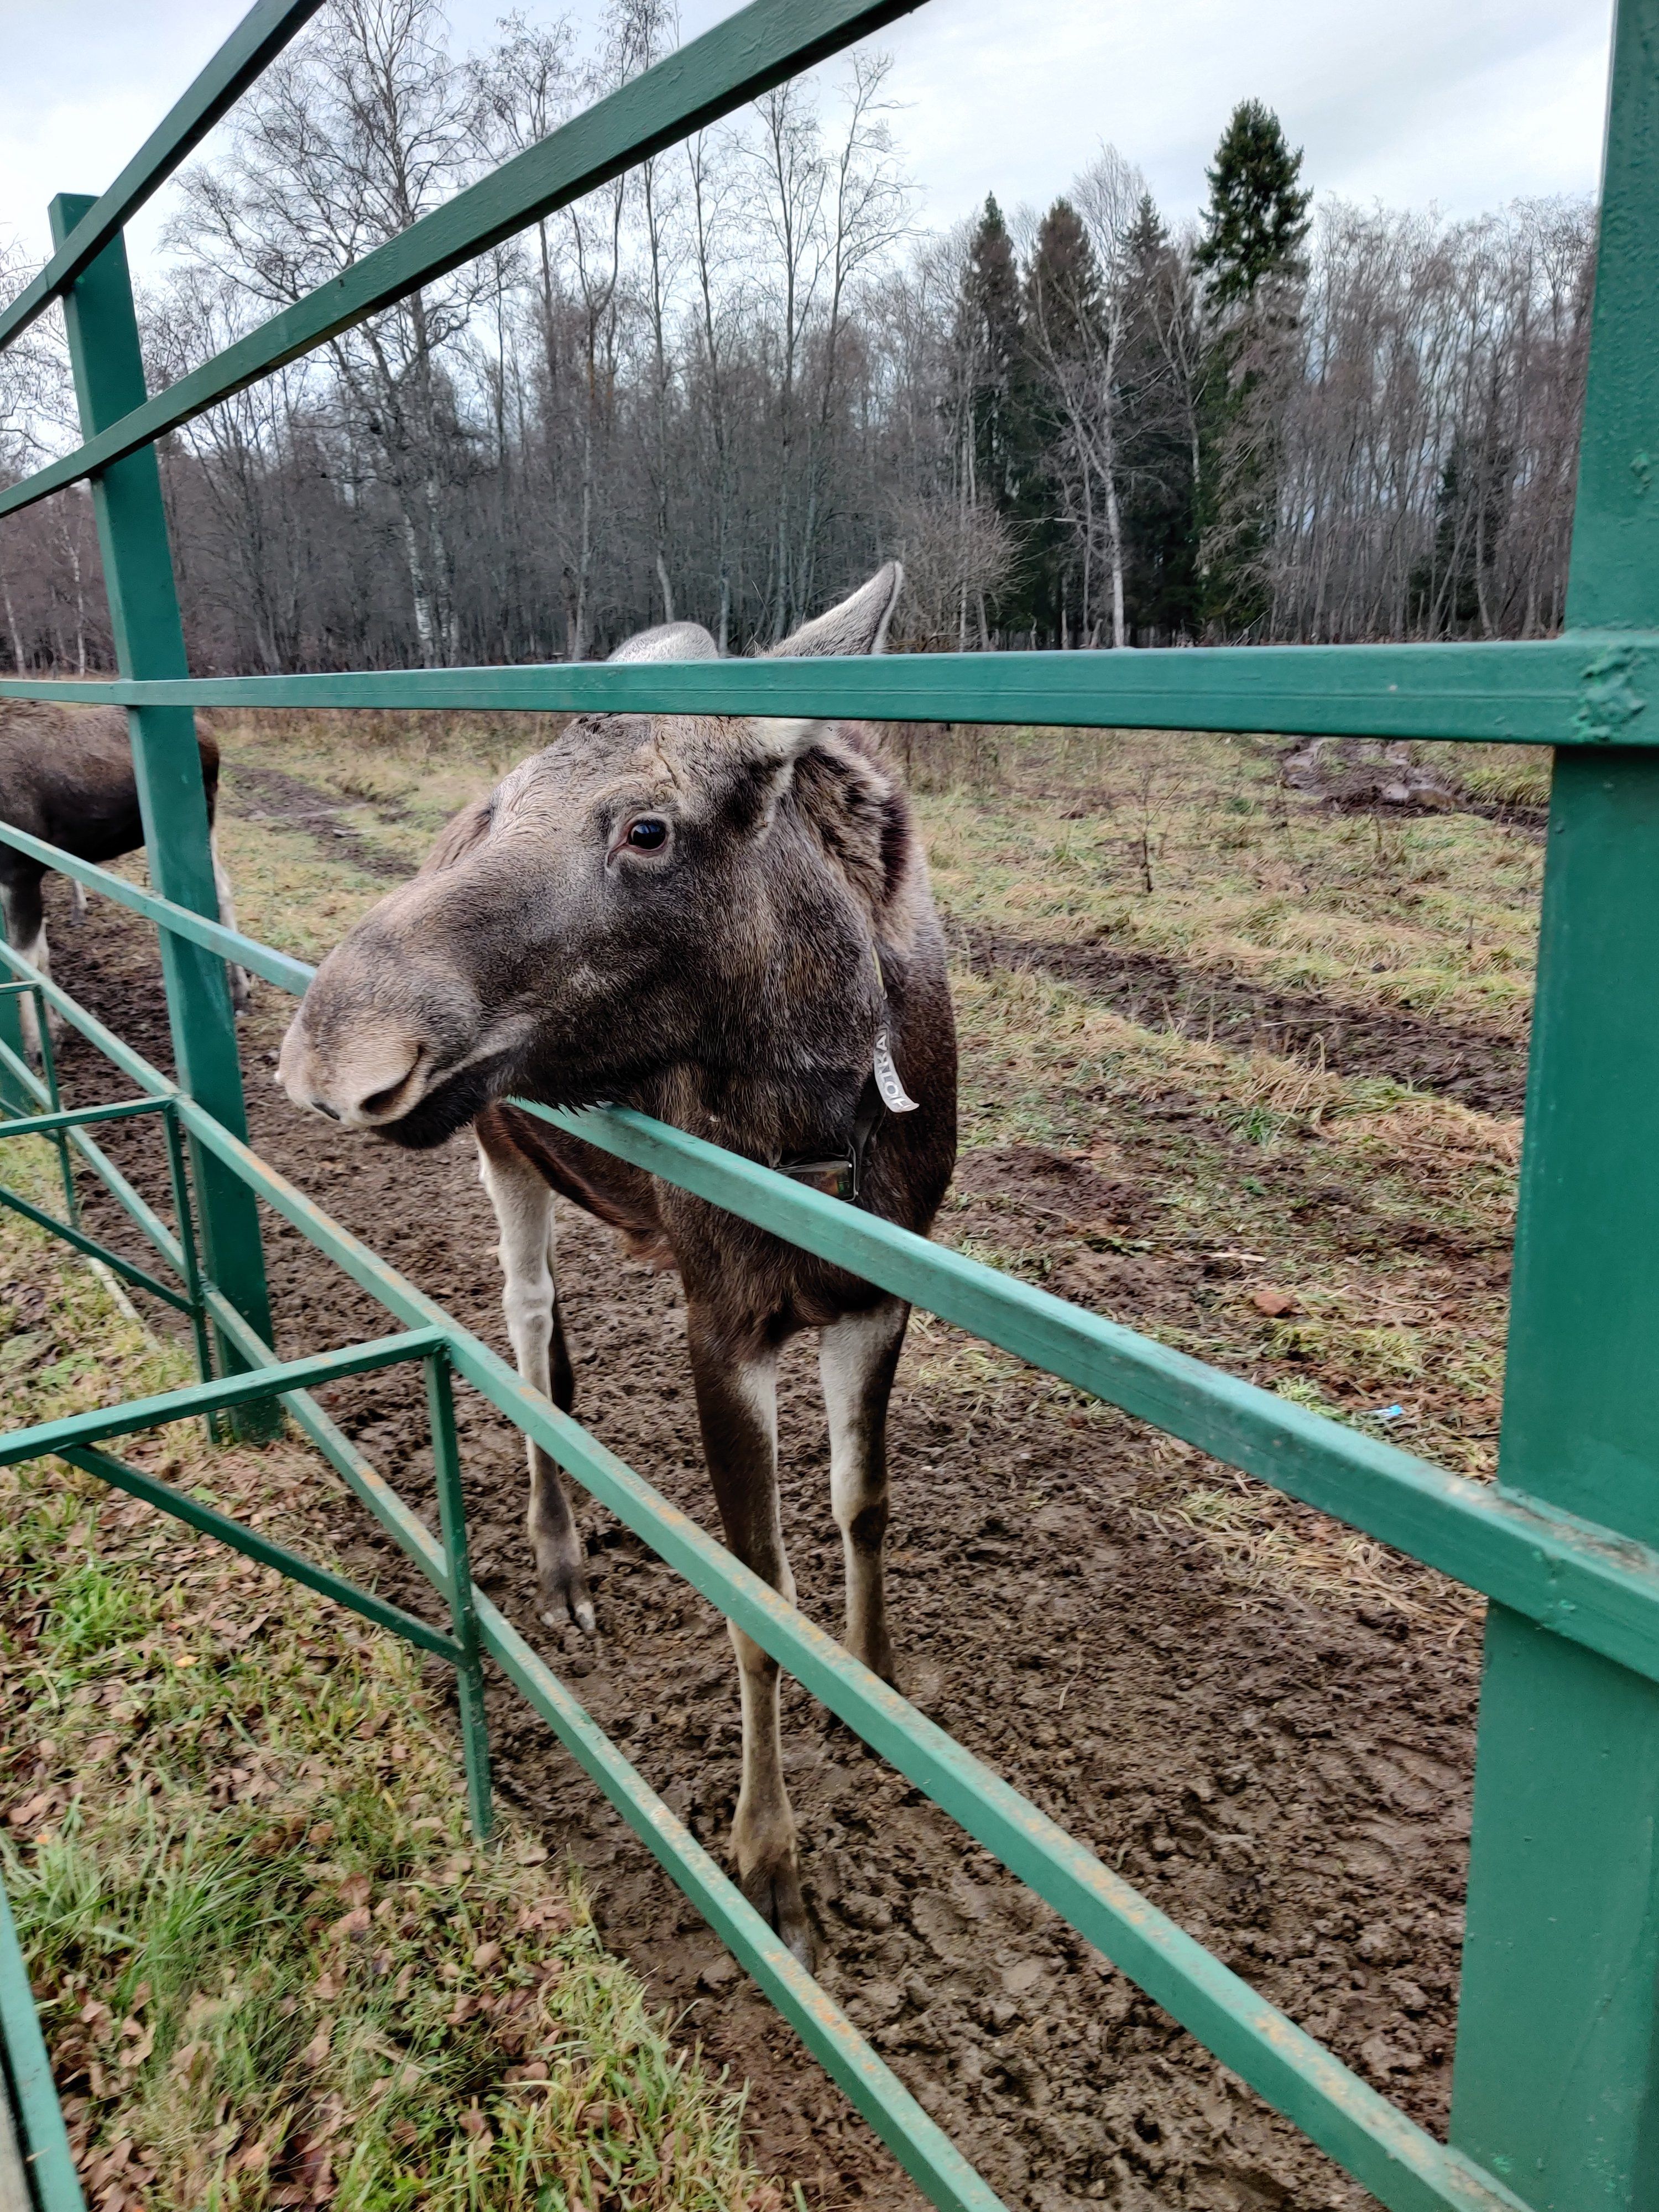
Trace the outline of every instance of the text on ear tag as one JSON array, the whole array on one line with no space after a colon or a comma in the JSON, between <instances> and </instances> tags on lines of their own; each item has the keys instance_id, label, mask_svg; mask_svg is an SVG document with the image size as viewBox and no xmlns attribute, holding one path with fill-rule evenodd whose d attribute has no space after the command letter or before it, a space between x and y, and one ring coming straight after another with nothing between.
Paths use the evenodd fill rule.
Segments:
<instances>
[{"instance_id":1,"label":"text on ear tag","mask_svg":"<svg viewBox=\"0 0 1659 2212\"><path fill-rule=\"evenodd\" d=\"M898 1073L890 1049L887 1030L884 1028L876 1036L873 1056L873 1073L882 1101L889 1110L896 1113L916 1110L918 1103L908 1095Z\"/></svg>"}]
</instances>

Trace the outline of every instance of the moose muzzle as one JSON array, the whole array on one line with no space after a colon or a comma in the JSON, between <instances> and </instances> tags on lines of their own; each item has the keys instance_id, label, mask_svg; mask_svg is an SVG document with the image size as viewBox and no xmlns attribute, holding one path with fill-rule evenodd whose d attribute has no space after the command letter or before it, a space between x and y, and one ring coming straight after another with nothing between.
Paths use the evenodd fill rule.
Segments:
<instances>
[{"instance_id":1,"label":"moose muzzle","mask_svg":"<svg viewBox=\"0 0 1659 2212\"><path fill-rule=\"evenodd\" d=\"M288 1030L278 1061L277 1080L295 1103L350 1127L379 1132L417 1146L440 1141L485 1102L489 1071L501 1062L511 1023L490 1024L474 986L458 964L428 948L414 952L387 932L359 927L325 961Z\"/></svg>"}]
</instances>

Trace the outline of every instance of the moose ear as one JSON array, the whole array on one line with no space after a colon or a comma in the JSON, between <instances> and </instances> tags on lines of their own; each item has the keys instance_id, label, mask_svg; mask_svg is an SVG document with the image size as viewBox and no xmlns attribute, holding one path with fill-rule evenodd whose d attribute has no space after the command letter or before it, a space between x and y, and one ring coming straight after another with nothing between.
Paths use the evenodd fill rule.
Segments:
<instances>
[{"instance_id":1,"label":"moose ear","mask_svg":"<svg viewBox=\"0 0 1659 2212\"><path fill-rule=\"evenodd\" d=\"M769 650L764 658L812 656L859 656L882 653L904 576L900 563L890 561L860 589Z\"/></svg>"},{"instance_id":2,"label":"moose ear","mask_svg":"<svg viewBox=\"0 0 1659 2212\"><path fill-rule=\"evenodd\" d=\"M641 632L620 645L609 657L613 663L709 660L718 658L718 648L711 634L696 623L672 623Z\"/></svg>"},{"instance_id":3,"label":"moose ear","mask_svg":"<svg viewBox=\"0 0 1659 2212\"><path fill-rule=\"evenodd\" d=\"M860 656L882 653L903 580L902 567L890 561L854 594L805 625L787 639L769 649L762 658ZM756 718L750 724L755 754L783 768L810 747L822 724L812 718Z\"/></svg>"}]
</instances>

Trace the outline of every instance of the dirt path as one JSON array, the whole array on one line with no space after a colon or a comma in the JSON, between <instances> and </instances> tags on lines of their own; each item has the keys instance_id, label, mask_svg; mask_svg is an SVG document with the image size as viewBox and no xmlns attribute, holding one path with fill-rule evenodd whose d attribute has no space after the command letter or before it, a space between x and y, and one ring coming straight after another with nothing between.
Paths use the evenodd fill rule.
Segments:
<instances>
[{"instance_id":1,"label":"dirt path","mask_svg":"<svg viewBox=\"0 0 1659 2212\"><path fill-rule=\"evenodd\" d=\"M913 1356L895 1399L895 1612L909 1689L930 1713L1419 2119L1441 2127L1449 2089L1478 1655L1474 1638L1267 1596L1249 1607L1202 1543L1159 1531L1134 1502L1152 1449L1145 1431L1066 1413L1019 1383L975 1397L919 1378ZM1359 2204L1358 2191L905 1784L787 1686L789 1784L803 1822L808 1885L825 1932L825 1980L1010 2203L1052 2212L1088 2203L1224 2212ZM505 1691L492 1699L500 1781L589 1872L601 1927L715 2058L749 2077L757 2154L821 2205L914 2206L917 2195L587 1782ZM589 1508L602 1630L595 1647L550 1636L533 1618L517 1439L489 1409L465 1398L462 1431L478 1577L710 1847L721 1852L736 1790L738 1725L732 1664L719 1620L636 1542ZM363 1144L294 1113L273 1089L269 1064L289 1006L263 988L245 1042L254 1140L268 1158L468 1324L502 1349L490 1222L466 1143L416 1158ZM669 1498L710 1526L674 1284L620 1262L595 1224L562 1209L561 1274L585 1420ZM829 1510L825 1437L806 1356L794 1353L781 1391L786 1519L803 1607L833 1627L839 1611L839 1547ZM143 1051L166 1062L165 1024L148 933L96 901L84 931L55 930L57 968L66 986ZM283 1351L321 1349L385 1326L371 1303L280 1224L269 1249ZM405 1382L369 1376L332 1393L331 1409L407 1496L430 1511L425 1425ZM1070 1161L1024 1148L972 1158L969 1182L1018 1206L1032 1225L1095 1202ZM425 1589L331 1485L318 1498L347 1565L422 1603ZM147 1134L136 1123L111 1130L109 1148L153 1188ZM115 1095L81 1049L64 1055L76 1097Z\"/></svg>"}]
</instances>

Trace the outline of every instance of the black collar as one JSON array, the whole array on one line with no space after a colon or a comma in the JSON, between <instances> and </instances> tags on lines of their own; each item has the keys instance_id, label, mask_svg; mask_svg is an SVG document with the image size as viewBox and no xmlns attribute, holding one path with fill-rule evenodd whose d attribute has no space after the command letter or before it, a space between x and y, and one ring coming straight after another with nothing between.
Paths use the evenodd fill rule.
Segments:
<instances>
[{"instance_id":1,"label":"black collar","mask_svg":"<svg viewBox=\"0 0 1659 2212\"><path fill-rule=\"evenodd\" d=\"M866 1154L870 1142L885 1111L873 1074L867 1078L859 1100L850 1139L842 1150L824 1156L807 1155L794 1156L776 1162L776 1171L796 1179L816 1181L832 1173L842 1178L836 1195L855 1204L859 1202L865 1177Z\"/></svg>"}]
</instances>

